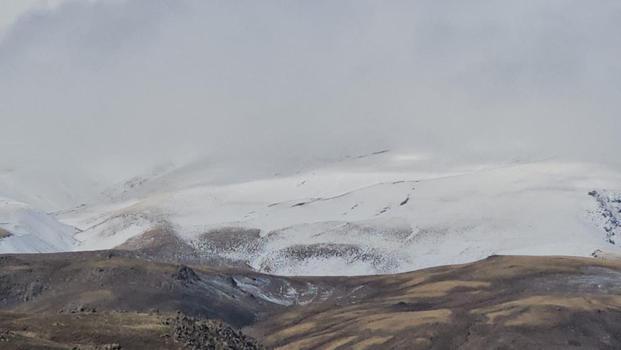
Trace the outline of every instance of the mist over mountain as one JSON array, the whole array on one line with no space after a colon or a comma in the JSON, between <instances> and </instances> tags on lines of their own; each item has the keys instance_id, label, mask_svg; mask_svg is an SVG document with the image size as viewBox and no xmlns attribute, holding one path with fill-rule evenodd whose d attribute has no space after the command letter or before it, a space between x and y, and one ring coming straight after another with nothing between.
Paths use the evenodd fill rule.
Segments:
<instances>
[{"instance_id":1,"label":"mist over mountain","mask_svg":"<svg viewBox=\"0 0 621 350\"><path fill-rule=\"evenodd\" d=\"M34 178L56 188L60 185L78 188L73 199L48 206L57 208L77 203L109 185L171 162L178 164L207 159L233 174L281 172L330 159L387 149L400 150L461 163L554 157L619 164L619 130L620 43L614 34L621 30L621 4L611 1L589 4L577 1L533 1L508 4L494 1L442 2L429 1L376 3L371 1L253 2L101 0L97 1L66 1L52 8L39 8L23 14L4 32L0 44L0 108L0 172L19 172L21 179Z\"/></svg>"},{"instance_id":2,"label":"mist over mountain","mask_svg":"<svg viewBox=\"0 0 621 350\"><path fill-rule=\"evenodd\" d=\"M515 349L621 349L621 73L621 2L610 0L444 1L302 0L0 0L0 348L5 349L266 349Z\"/></svg>"}]
</instances>

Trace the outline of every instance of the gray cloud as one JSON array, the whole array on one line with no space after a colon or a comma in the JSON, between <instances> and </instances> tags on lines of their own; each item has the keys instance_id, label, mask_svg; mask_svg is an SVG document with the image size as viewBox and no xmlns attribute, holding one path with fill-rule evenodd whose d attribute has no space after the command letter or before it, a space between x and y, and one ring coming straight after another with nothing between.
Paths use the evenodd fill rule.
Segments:
<instances>
[{"instance_id":1,"label":"gray cloud","mask_svg":"<svg viewBox=\"0 0 621 350\"><path fill-rule=\"evenodd\" d=\"M615 1L454 1L228 1L102 0L94 2L69 2L53 10L33 12L19 19L0 43L0 120L3 132L0 141L0 164L38 170L96 174L106 180L120 178L165 160L201 156L230 160L230 166L273 164L281 167L292 162L391 148L434 153L441 156L480 160L520 156L559 156L577 158L614 159L621 147L619 113L621 70L618 62L621 52L621 4Z\"/></svg>"}]
</instances>

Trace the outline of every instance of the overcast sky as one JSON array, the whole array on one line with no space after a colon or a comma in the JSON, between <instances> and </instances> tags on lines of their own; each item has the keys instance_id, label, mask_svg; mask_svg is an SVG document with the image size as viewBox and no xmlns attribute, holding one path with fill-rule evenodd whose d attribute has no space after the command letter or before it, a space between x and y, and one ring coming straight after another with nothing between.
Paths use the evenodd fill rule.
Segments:
<instances>
[{"instance_id":1,"label":"overcast sky","mask_svg":"<svg viewBox=\"0 0 621 350\"><path fill-rule=\"evenodd\" d=\"M255 1L133 0L66 1L4 0L0 2L0 142L0 166L5 168L60 169L74 173L96 170L125 175L160 162L199 156L231 159L240 164L252 160L284 164L292 158L307 159L361 153L390 148L475 160L551 156L618 161L621 144L619 114L621 110L621 2L615 0L463 1Z\"/></svg>"},{"instance_id":2,"label":"overcast sky","mask_svg":"<svg viewBox=\"0 0 621 350\"><path fill-rule=\"evenodd\" d=\"M4 32L10 28L19 17L33 10L47 10L54 9L64 1L69 1L67 0L3 0L0 4L0 36L2 36ZM90 1L88 0L80 0L83 1Z\"/></svg>"}]
</instances>

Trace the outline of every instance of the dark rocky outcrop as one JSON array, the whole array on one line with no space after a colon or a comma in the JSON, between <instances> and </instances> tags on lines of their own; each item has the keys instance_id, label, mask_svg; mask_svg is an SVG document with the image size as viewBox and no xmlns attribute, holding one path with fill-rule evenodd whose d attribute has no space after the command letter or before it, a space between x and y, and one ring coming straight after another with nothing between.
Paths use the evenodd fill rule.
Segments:
<instances>
[{"instance_id":1,"label":"dark rocky outcrop","mask_svg":"<svg viewBox=\"0 0 621 350\"><path fill-rule=\"evenodd\" d=\"M183 315L179 315L171 321L174 327L174 340L184 345L187 349L198 350L257 350L265 348L254 339L231 327L219 321L211 320L201 320Z\"/></svg>"},{"instance_id":2,"label":"dark rocky outcrop","mask_svg":"<svg viewBox=\"0 0 621 350\"><path fill-rule=\"evenodd\" d=\"M6 238L11 237L12 235L12 233L7 230L0 228L0 240Z\"/></svg>"},{"instance_id":3,"label":"dark rocky outcrop","mask_svg":"<svg viewBox=\"0 0 621 350\"><path fill-rule=\"evenodd\" d=\"M187 266L183 265L181 265L172 276L173 276L173 278L179 281L190 284L200 280L199 276L192 269Z\"/></svg>"}]
</instances>

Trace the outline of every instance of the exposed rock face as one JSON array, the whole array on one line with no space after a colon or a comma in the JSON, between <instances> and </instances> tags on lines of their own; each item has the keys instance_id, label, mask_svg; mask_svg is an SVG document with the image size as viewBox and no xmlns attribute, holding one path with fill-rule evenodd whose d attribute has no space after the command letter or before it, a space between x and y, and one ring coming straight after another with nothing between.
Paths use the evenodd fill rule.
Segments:
<instances>
[{"instance_id":1,"label":"exposed rock face","mask_svg":"<svg viewBox=\"0 0 621 350\"><path fill-rule=\"evenodd\" d=\"M229 350L256 350L265 348L254 339L245 335L241 332L230 327L222 322L210 320L199 320L183 315L179 315L171 322L174 326L174 340L184 345L187 349L198 350L210 350L214 349Z\"/></svg>"},{"instance_id":2,"label":"exposed rock face","mask_svg":"<svg viewBox=\"0 0 621 350\"><path fill-rule=\"evenodd\" d=\"M185 283L189 283L190 284L200 280L199 276L190 268L184 265L181 265L173 275L173 279L174 278Z\"/></svg>"},{"instance_id":3,"label":"exposed rock face","mask_svg":"<svg viewBox=\"0 0 621 350\"><path fill-rule=\"evenodd\" d=\"M595 198L598 204L597 214L601 222L602 227L606 233L606 237L611 244L617 244L621 242L621 194L607 191L594 191L589 192L589 195Z\"/></svg>"},{"instance_id":4,"label":"exposed rock face","mask_svg":"<svg viewBox=\"0 0 621 350\"><path fill-rule=\"evenodd\" d=\"M40 281L36 280L28 284L28 285L24 294L23 299L25 301L29 301L35 298L44 290L44 286Z\"/></svg>"},{"instance_id":5,"label":"exposed rock face","mask_svg":"<svg viewBox=\"0 0 621 350\"><path fill-rule=\"evenodd\" d=\"M2 228L0 228L0 240L6 238L10 237L13 235L10 232Z\"/></svg>"}]
</instances>

